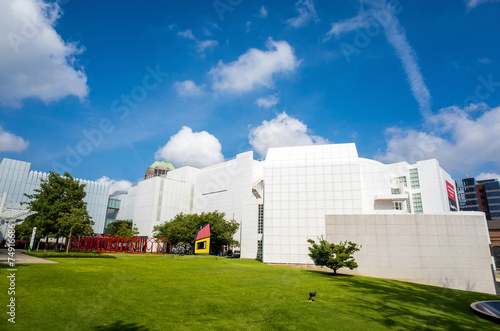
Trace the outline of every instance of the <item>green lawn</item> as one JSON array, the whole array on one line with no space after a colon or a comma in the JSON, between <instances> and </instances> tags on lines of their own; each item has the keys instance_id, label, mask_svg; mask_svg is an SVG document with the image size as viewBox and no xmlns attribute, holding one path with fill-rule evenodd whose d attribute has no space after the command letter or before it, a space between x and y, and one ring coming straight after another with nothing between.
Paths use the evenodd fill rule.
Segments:
<instances>
[{"instance_id":1,"label":"green lawn","mask_svg":"<svg viewBox=\"0 0 500 331\"><path fill-rule=\"evenodd\" d=\"M366 277L334 277L326 273L267 265L251 260L227 259L208 256L180 257L117 254L118 259L53 258L58 264L17 265L16 284L16 325L8 323L6 314L7 294L6 264L0 267L2 275L0 279L1 305L5 311L0 322L0 330L237 330L361 330L365 331L390 329L401 330L431 329L438 330L491 330L499 326L475 316L468 307L473 301L496 300L497 296ZM316 301L311 303L307 301L309 291L317 291Z\"/></svg>"}]
</instances>

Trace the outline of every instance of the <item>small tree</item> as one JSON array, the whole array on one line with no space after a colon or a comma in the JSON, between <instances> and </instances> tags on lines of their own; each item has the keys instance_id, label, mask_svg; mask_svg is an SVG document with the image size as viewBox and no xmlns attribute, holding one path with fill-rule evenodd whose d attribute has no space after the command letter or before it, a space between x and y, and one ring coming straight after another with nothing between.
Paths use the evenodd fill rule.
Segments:
<instances>
[{"instance_id":1,"label":"small tree","mask_svg":"<svg viewBox=\"0 0 500 331\"><path fill-rule=\"evenodd\" d=\"M352 255L362 247L350 241L341 242L338 244L330 243L322 237L318 237L319 245L312 239L308 239L308 242L313 246L309 248L310 253L309 255L313 261L317 266L324 266L333 270L336 275L337 270L343 267L347 267L351 270L357 268L358 266Z\"/></svg>"},{"instance_id":2,"label":"small tree","mask_svg":"<svg viewBox=\"0 0 500 331\"><path fill-rule=\"evenodd\" d=\"M135 236L139 234L138 228L131 221L128 223L122 223L115 235L118 237L121 237L126 236L131 237Z\"/></svg>"},{"instance_id":3,"label":"small tree","mask_svg":"<svg viewBox=\"0 0 500 331\"><path fill-rule=\"evenodd\" d=\"M71 209L69 213L63 213L62 216L58 219L59 227L59 236L66 237L67 235L68 239L66 249L67 254L70 248L71 240L73 237L91 235L94 233L92 226L95 224L91 219L92 218L88 215L87 208L75 208Z\"/></svg>"}]
</instances>

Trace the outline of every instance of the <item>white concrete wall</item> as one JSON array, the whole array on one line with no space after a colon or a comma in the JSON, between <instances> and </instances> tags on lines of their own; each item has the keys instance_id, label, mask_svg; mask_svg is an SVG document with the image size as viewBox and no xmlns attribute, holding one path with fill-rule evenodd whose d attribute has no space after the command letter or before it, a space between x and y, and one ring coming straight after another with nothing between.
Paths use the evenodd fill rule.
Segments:
<instances>
[{"instance_id":1,"label":"white concrete wall","mask_svg":"<svg viewBox=\"0 0 500 331\"><path fill-rule=\"evenodd\" d=\"M325 233L325 227L324 218L326 214L357 214L362 213L362 200L360 170L360 166L355 144L337 144L335 145L325 145L277 148L269 149L264 166L264 181L265 185L264 206L264 248L263 261L267 263L305 263L309 261L307 245L307 238L318 236Z\"/></svg>"},{"instance_id":2,"label":"white concrete wall","mask_svg":"<svg viewBox=\"0 0 500 331\"><path fill-rule=\"evenodd\" d=\"M240 225L240 230L235 234L234 238L239 241L241 240L241 256L244 258L257 258L257 242L262 236L257 233L258 215L258 205L263 203L262 200L255 197L252 192L252 183L259 181L259 177L262 172L262 167L261 163L253 160L253 152L239 153L235 159L216 165L201 169L197 175L194 191L194 204L193 213L209 212L217 210L226 214L226 220L235 219Z\"/></svg>"},{"instance_id":3,"label":"white concrete wall","mask_svg":"<svg viewBox=\"0 0 500 331\"><path fill-rule=\"evenodd\" d=\"M496 294L495 281L492 271L492 259L489 247L490 242L484 213L464 212L444 215L330 215L326 216L326 240L336 243L347 240L362 245L361 250L354 255L359 267L352 271L348 269L340 269L342 273L348 273L392 279L464 290Z\"/></svg>"},{"instance_id":4,"label":"white concrete wall","mask_svg":"<svg viewBox=\"0 0 500 331\"><path fill-rule=\"evenodd\" d=\"M180 180L172 179L168 177L155 177L141 181L133 185L129 190L127 197L122 199L120 210L117 217L119 219L132 219L139 231L139 235L144 236L152 236L154 226L159 225L166 221L170 221L176 215L181 212L190 213L192 208L192 200L191 195L193 188L193 184ZM182 177L187 174L180 172Z\"/></svg>"}]
</instances>

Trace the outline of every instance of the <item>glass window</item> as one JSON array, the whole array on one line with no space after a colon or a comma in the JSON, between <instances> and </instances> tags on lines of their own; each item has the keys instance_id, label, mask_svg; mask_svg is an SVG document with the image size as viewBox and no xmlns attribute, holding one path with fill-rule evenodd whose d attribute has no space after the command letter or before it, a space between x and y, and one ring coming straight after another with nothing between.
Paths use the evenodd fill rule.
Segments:
<instances>
[{"instance_id":1,"label":"glass window","mask_svg":"<svg viewBox=\"0 0 500 331\"><path fill-rule=\"evenodd\" d=\"M410 174L410 184L412 189L415 189L420 188L419 181L418 169L416 168L409 170Z\"/></svg>"},{"instance_id":2,"label":"glass window","mask_svg":"<svg viewBox=\"0 0 500 331\"><path fill-rule=\"evenodd\" d=\"M423 209L421 195L420 193L413 193L412 196L413 203L414 209L414 213L417 214L421 214L423 213Z\"/></svg>"},{"instance_id":3,"label":"glass window","mask_svg":"<svg viewBox=\"0 0 500 331\"><path fill-rule=\"evenodd\" d=\"M258 209L258 234L262 234L263 233L263 229L264 215L263 204L259 204Z\"/></svg>"},{"instance_id":4,"label":"glass window","mask_svg":"<svg viewBox=\"0 0 500 331\"><path fill-rule=\"evenodd\" d=\"M204 242L198 242L197 245L197 249L205 249L206 247L206 241L202 241Z\"/></svg>"},{"instance_id":5,"label":"glass window","mask_svg":"<svg viewBox=\"0 0 500 331\"><path fill-rule=\"evenodd\" d=\"M263 247L262 240L258 240L257 247L258 245L257 250L257 259L262 259L263 253Z\"/></svg>"}]
</instances>

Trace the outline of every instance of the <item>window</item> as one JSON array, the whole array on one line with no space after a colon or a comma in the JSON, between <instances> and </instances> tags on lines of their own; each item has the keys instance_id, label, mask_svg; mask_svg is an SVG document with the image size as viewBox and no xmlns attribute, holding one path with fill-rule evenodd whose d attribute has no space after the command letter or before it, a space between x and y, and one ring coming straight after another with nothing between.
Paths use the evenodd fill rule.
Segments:
<instances>
[{"instance_id":1,"label":"window","mask_svg":"<svg viewBox=\"0 0 500 331\"><path fill-rule=\"evenodd\" d=\"M204 242L198 242L197 244L197 248L198 250L205 249L206 249L206 241L202 241Z\"/></svg>"},{"instance_id":2,"label":"window","mask_svg":"<svg viewBox=\"0 0 500 331\"><path fill-rule=\"evenodd\" d=\"M401 190L398 188L391 188L391 194L401 194Z\"/></svg>"},{"instance_id":3,"label":"window","mask_svg":"<svg viewBox=\"0 0 500 331\"><path fill-rule=\"evenodd\" d=\"M414 209L414 213L417 214L421 214L423 213L423 209L421 195L420 193L413 193L412 196L413 203Z\"/></svg>"},{"instance_id":4,"label":"window","mask_svg":"<svg viewBox=\"0 0 500 331\"><path fill-rule=\"evenodd\" d=\"M262 259L263 253L263 247L262 240L258 240L257 247L257 259Z\"/></svg>"},{"instance_id":5,"label":"window","mask_svg":"<svg viewBox=\"0 0 500 331\"><path fill-rule=\"evenodd\" d=\"M418 169L416 168L409 170L410 174L410 184L412 189L415 189L420 188L419 180Z\"/></svg>"},{"instance_id":6,"label":"window","mask_svg":"<svg viewBox=\"0 0 500 331\"><path fill-rule=\"evenodd\" d=\"M259 204L258 209L258 234L262 234L263 232L263 227L264 215L263 204Z\"/></svg>"},{"instance_id":7,"label":"window","mask_svg":"<svg viewBox=\"0 0 500 331\"><path fill-rule=\"evenodd\" d=\"M393 209L396 210L402 210L402 202L393 202Z\"/></svg>"},{"instance_id":8,"label":"window","mask_svg":"<svg viewBox=\"0 0 500 331\"><path fill-rule=\"evenodd\" d=\"M399 176L401 177L397 177L397 180L398 184L404 184L405 187L407 187L407 181L406 176Z\"/></svg>"}]
</instances>

